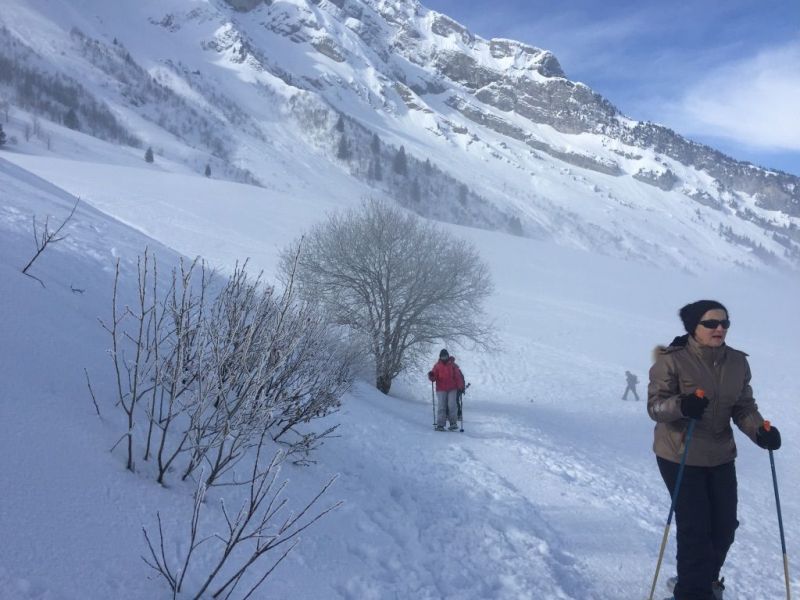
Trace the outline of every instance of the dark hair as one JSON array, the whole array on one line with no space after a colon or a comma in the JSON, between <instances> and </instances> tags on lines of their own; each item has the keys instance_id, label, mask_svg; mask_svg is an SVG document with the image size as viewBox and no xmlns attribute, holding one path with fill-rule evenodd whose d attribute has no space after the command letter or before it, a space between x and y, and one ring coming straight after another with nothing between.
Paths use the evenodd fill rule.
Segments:
<instances>
[{"instance_id":1,"label":"dark hair","mask_svg":"<svg viewBox=\"0 0 800 600\"><path fill-rule=\"evenodd\" d=\"M445 350L444 348L440 351L439 356L440 359L446 358L449 358L449 353L446 348Z\"/></svg>"}]
</instances>

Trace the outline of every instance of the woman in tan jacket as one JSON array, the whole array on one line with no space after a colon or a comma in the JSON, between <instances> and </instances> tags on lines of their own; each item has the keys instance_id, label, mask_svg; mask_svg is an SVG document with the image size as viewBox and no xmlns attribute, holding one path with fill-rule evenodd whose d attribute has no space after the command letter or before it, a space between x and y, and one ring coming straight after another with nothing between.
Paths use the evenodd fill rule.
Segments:
<instances>
[{"instance_id":1,"label":"woman in tan jacket","mask_svg":"<svg viewBox=\"0 0 800 600\"><path fill-rule=\"evenodd\" d=\"M670 346L657 348L648 389L648 414L656 422L653 447L661 474L671 496L674 492L690 419L696 420L675 505L677 532L677 580L674 590L675 600L720 600L724 587L719 575L737 526L737 483L734 462L736 451L731 422L760 447L775 450L780 447L780 434L776 428L765 429L750 387L751 372L745 353L727 346L725 341L730 323L728 311L721 303L711 300L701 300L682 307L679 314L687 333L674 339Z\"/></svg>"}]
</instances>

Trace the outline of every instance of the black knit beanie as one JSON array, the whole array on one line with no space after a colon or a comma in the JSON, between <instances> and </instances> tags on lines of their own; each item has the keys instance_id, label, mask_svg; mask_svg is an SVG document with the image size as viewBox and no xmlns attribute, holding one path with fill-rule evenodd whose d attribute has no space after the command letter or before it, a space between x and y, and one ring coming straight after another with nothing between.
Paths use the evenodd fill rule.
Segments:
<instances>
[{"instance_id":1,"label":"black knit beanie","mask_svg":"<svg viewBox=\"0 0 800 600\"><path fill-rule=\"evenodd\" d=\"M449 358L449 354L447 350L448 349L442 349L439 354L439 358L441 359L445 359Z\"/></svg>"},{"instance_id":2,"label":"black knit beanie","mask_svg":"<svg viewBox=\"0 0 800 600\"><path fill-rule=\"evenodd\" d=\"M710 300L700 300L686 305L680 309L679 314L685 329L691 335L693 335L702 317L707 311L717 309L725 310L726 318L730 318L727 308L718 301Z\"/></svg>"}]
</instances>

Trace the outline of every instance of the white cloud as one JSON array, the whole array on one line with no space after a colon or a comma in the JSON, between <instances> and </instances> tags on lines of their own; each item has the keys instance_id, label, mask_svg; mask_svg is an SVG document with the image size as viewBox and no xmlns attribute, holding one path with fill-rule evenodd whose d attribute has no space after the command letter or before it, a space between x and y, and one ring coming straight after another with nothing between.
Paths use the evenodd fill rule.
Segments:
<instances>
[{"instance_id":1,"label":"white cloud","mask_svg":"<svg viewBox=\"0 0 800 600\"><path fill-rule=\"evenodd\" d=\"M712 71L691 86L679 102L668 109L670 125L688 135L706 135L730 140L744 146L776 151L781 150L800 151L800 39L789 44L765 50L755 56L735 61Z\"/></svg>"}]
</instances>

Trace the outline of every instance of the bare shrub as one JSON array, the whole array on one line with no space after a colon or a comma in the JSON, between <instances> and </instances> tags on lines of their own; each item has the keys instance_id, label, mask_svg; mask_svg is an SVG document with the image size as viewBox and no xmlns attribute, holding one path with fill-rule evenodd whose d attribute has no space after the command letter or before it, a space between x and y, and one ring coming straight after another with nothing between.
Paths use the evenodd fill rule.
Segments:
<instances>
[{"instance_id":1,"label":"bare shrub","mask_svg":"<svg viewBox=\"0 0 800 600\"><path fill-rule=\"evenodd\" d=\"M285 452L297 462L310 462L310 453L335 431L336 424L317 429L312 422L338 411L341 397L351 386L354 352L340 344L322 316L310 305L296 301L292 281L282 293L263 283L260 276L251 280L242 264L220 285L204 263L182 261L164 285L159 276L156 259L145 252L138 262L137 298L133 305L120 308L118 297L119 265L116 274L112 305L113 320L102 324L112 339L111 353L117 384L117 402L127 418L127 469L134 470L134 431L145 427L143 459L156 461L158 482L164 484L167 473L179 465L184 480L202 467L206 486L217 484L264 436L287 447Z\"/></svg>"},{"instance_id":2,"label":"bare shrub","mask_svg":"<svg viewBox=\"0 0 800 600\"><path fill-rule=\"evenodd\" d=\"M148 565L163 577L175 597L182 592L195 599L204 597L231 599L247 573L261 567L261 560L278 553L270 566L262 571L258 579L249 582L239 597L245 600L250 598L298 543L298 535L324 516L342 505L340 500L312 515L311 512L336 479L331 478L306 505L296 512L290 511L287 506L288 500L283 495L287 482L275 484L283 454L277 452L267 464L262 458L265 435L263 433L255 448L255 457L245 499L236 513L230 513L224 501L219 502L225 521L225 530L221 533L207 531L201 524L201 514L204 510L207 486L201 482L196 492L185 540L177 544L165 533L160 513L157 514L158 528L157 537L143 528L149 555L142 558ZM199 547L212 544L213 549L207 550L205 566L195 566L192 560ZM182 555L172 558L167 555L165 544L182 548Z\"/></svg>"},{"instance_id":3,"label":"bare shrub","mask_svg":"<svg viewBox=\"0 0 800 600\"><path fill-rule=\"evenodd\" d=\"M119 306L119 261L117 262L112 297L112 318L110 322L100 321L110 335L112 344L110 352L114 368L117 391L116 404L124 411L127 421L127 430L121 439L127 439L127 468L134 471L134 435L138 417L144 415L147 426L144 461L156 456L158 466L158 482L162 483L171 464L187 446L188 434L184 431L171 436L173 427L186 410L181 398L192 388L192 361L198 361L196 349L192 344L201 320L204 300L210 277L204 265L199 266L202 273L200 286L192 287L192 278L198 261L187 264L182 260L179 268L174 269L165 290L161 291L157 259L147 251L137 260L137 284L135 301L129 305Z\"/></svg>"}]
</instances>

